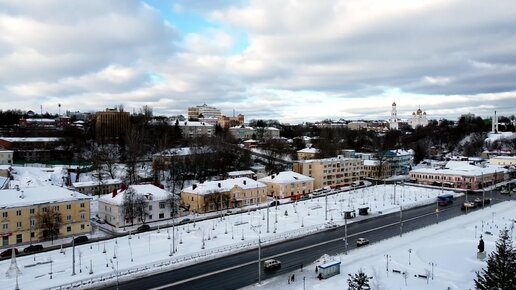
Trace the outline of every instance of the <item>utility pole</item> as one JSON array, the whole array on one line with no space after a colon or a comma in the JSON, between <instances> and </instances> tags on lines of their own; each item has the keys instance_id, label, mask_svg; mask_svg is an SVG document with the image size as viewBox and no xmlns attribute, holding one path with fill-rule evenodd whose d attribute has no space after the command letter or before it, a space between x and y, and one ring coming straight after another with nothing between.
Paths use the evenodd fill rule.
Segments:
<instances>
[{"instance_id":1,"label":"utility pole","mask_svg":"<svg viewBox=\"0 0 516 290\"><path fill-rule=\"evenodd\" d=\"M270 206L269 202L267 202L267 233L269 233L269 206Z\"/></svg>"},{"instance_id":2,"label":"utility pole","mask_svg":"<svg viewBox=\"0 0 516 290\"><path fill-rule=\"evenodd\" d=\"M261 240L259 236L258 245L258 284L261 284Z\"/></svg>"},{"instance_id":3,"label":"utility pole","mask_svg":"<svg viewBox=\"0 0 516 290\"><path fill-rule=\"evenodd\" d=\"M348 244L347 229L347 217L345 212L345 229L344 227L345 235L345 253L347 256L348 250Z\"/></svg>"},{"instance_id":4,"label":"utility pole","mask_svg":"<svg viewBox=\"0 0 516 290\"><path fill-rule=\"evenodd\" d=\"M400 204L400 238L402 235L402 229L403 225L402 218L402 207Z\"/></svg>"},{"instance_id":5,"label":"utility pole","mask_svg":"<svg viewBox=\"0 0 516 290\"><path fill-rule=\"evenodd\" d=\"M327 212L328 214L327 207L328 206L327 199L327 194L328 194L326 190L325 195L325 221L327 221Z\"/></svg>"},{"instance_id":6,"label":"utility pole","mask_svg":"<svg viewBox=\"0 0 516 290\"><path fill-rule=\"evenodd\" d=\"M73 251L72 258L72 276L76 275L75 270L75 239L73 234L72 247Z\"/></svg>"}]
</instances>

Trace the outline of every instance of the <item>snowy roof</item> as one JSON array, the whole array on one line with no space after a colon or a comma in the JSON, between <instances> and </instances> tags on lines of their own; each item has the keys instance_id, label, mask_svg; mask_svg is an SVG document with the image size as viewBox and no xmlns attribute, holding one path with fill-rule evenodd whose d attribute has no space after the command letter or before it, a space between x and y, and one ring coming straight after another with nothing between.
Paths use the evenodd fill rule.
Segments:
<instances>
[{"instance_id":1,"label":"snowy roof","mask_svg":"<svg viewBox=\"0 0 516 290\"><path fill-rule=\"evenodd\" d=\"M393 154L399 156L410 155L410 152L406 150L401 149L397 149L395 150L389 150L391 154Z\"/></svg>"},{"instance_id":2,"label":"snowy roof","mask_svg":"<svg viewBox=\"0 0 516 290\"><path fill-rule=\"evenodd\" d=\"M251 139L244 141L244 143L255 143L258 141Z\"/></svg>"},{"instance_id":3,"label":"snowy roof","mask_svg":"<svg viewBox=\"0 0 516 290\"><path fill-rule=\"evenodd\" d=\"M195 153L208 153L213 151L208 147L206 146L203 147L197 147L195 148L189 147L173 148L167 149L161 152L155 154L153 155L157 157L162 156L186 156L191 155Z\"/></svg>"},{"instance_id":4,"label":"snowy roof","mask_svg":"<svg viewBox=\"0 0 516 290\"><path fill-rule=\"evenodd\" d=\"M267 127L264 129L272 131L278 131L280 130L274 127Z\"/></svg>"},{"instance_id":5,"label":"snowy roof","mask_svg":"<svg viewBox=\"0 0 516 290\"><path fill-rule=\"evenodd\" d=\"M208 181L203 183L195 184L196 188L194 189L194 185L183 189L183 192L191 193L201 195L210 194L214 192L228 191L237 186L243 189L263 188L267 186L262 183L246 177L241 177L239 178L222 180L218 181Z\"/></svg>"},{"instance_id":6,"label":"snowy roof","mask_svg":"<svg viewBox=\"0 0 516 290\"><path fill-rule=\"evenodd\" d=\"M497 157L492 157L489 159L499 159L508 160L506 159L516 160L516 156L495 156Z\"/></svg>"},{"instance_id":7,"label":"snowy roof","mask_svg":"<svg viewBox=\"0 0 516 290\"><path fill-rule=\"evenodd\" d=\"M254 172L250 170L244 170L240 171L234 171L228 172L228 176L234 176L245 175L249 175L250 173L250 175L254 174Z\"/></svg>"},{"instance_id":8,"label":"snowy roof","mask_svg":"<svg viewBox=\"0 0 516 290\"><path fill-rule=\"evenodd\" d=\"M61 139L62 138L54 137L1 137L0 139L10 142L51 142L60 141Z\"/></svg>"},{"instance_id":9,"label":"snowy roof","mask_svg":"<svg viewBox=\"0 0 516 290\"><path fill-rule=\"evenodd\" d=\"M351 158L345 157L342 155L338 155L340 156L334 157L319 159L300 160L299 160L295 162L304 163L313 163L324 162L343 161L347 160L350 161L361 161L361 159L359 158Z\"/></svg>"},{"instance_id":10,"label":"snowy roof","mask_svg":"<svg viewBox=\"0 0 516 290\"><path fill-rule=\"evenodd\" d=\"M0 170L10 170L11 169L11 165L0 165Z\"/></svg>"},{"instance_id":11,"label":"snowy roof","mask_svg":"<svg viewBox=\"0 0 516 290\"><path fill-rule=\"evenodd\" d=\"M100 184L105 185L109 185L120 184L123 182L119 179L106 179L108 180L97 181L93 181L75 182L71 184L75 187L86 187L100 185Z\"/></svg>"},{"instance_id":12,"label":"snowy roof","mask_svg":"<svg viewBox=\"0 0 516 290\"><path fill-rule=\"evenodd\" d=\"M502 139L509 139L516 138L516 133L512 132L500 132L498 133L488 133L488 137L486 138L484 142L489 143L489 142L493 142Z\"/></svg>"},{"instance_id":13,"label":"snowy roof","mask_svg":"<svg viewBox=\"0 0 516 290\"><path fill-rule=\"evenodd\" d=\"M169 192L158 187L154 185L148 184L143 184L139 185L131 185L128 187L134 189L137 195L152 196L152 200L163 200L167 199L170 193ZM104 195L99 198L99 202L109 203L107 204L121 205L124 199L124 195L127 190L118 189L116 194L113 198L113 194L108 194Z\"/></svg>"},{"instance_id":14,"label":"snowy roof","mask_svg":"<svg viewBox=\"0 0 516 290\"><path fill-rule=\"evenodd\" d=\"M214 127L214 124L210 124L206 122L192 121L179 121L178 124L181 127L187 126L197 127L201 126Z\"/></svg>"},{"instance_id":15,"label":"snowy roof","mask_svg":"<svg viewBox=\"0 0 516 290\"><path fill-rule=\"evenodd\" d=\"M365 159L367 160L363 160L363 164L366 166L375 166L379 165L379 160L371 160Z\"/></svg>"},{"instance_id":16,"label":"snowy roof","mask_svg":"<svg viewBox=\"0 0 516 290\"><path fill-rule=\"evenodd\" d=\"M284 171L282 172L281 172L276 175L275 174L259 179L259 181L267 183L291 183L301 181L312 181L315 179L292 171Z\"/></svg>"},{"instance_id":17,"label":"snowy roof","mask_svg":"<svg viewBox=\"0 0 516 290\"><path fill-rule=\"evenodd\" d=\"M1 208L7 208L20 207L40 204L62 202L73 201L82 199L86 200L92 198L75 191L70 190L64 187L62 187L47 185L48 186L34 187L26 187L19 190L13 189L0 190Z\"/></svg>"},{"instance_id":18,"label":"snowy roof","mask_svg":"<svg viewBox=\"0 0 516 290\"><path fill-rule=\"evenodd\" d=\"M57 121L55 119L41 118L26 118L28 119L24 119L28 122L42 122L42 123L44 122L49 123Z\"/></svg>"},{"instance_id":19,"label":"snowy roof","mask_svg":"<svg viewBox=\"0 0 516 290\"><path fill-rule=\"evenodd\" d=\"M302 149L296 152L301 153L311 153L315 154L320 152L320 150L316 148L306 148Z\"/></svg>"},{"instance_id":20,"label":"snowy roof","mask_svg":"<svg viewBox=\"0 0 516 290\"><path fill-rule=\"evenodd\" d=\"M484 174L491 174L505 172L506 170L502 168L496 167L480 167L472 165L467 164L467 165L450 168L441 169L437 168L423 168L412 170L411 173L416 173L439 174L458 175L474 177L481 176Z\"/></svg>"}]
</instances>

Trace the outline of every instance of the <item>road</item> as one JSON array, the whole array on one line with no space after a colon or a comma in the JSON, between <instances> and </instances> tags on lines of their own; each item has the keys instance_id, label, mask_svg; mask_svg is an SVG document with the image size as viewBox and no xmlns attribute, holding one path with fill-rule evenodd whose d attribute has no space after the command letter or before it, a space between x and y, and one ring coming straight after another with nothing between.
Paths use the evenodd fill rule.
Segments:
<instances>
[{"instance_id":1,"label":"road","mask_svg":"<svg viewBox=\"0 0 516 290\"><path fill-rule=\"evenodd\" d=\"M211 289L237 289L258 282L258 249L228 256L167 272L129 281L120 285L120 289ZM460 210L460 206L467 198L463 196L455 200L451 206L439 207L438 217L435 212L436 204L429 205L402 211L402 227L400 227L400 212L394 213L347 224L348 239L348 250L354 249L356 238L365 237L372 243L380 241L410 231L452 218L467 213ZM273 245L262 247L261 252L262 261L268 258L276 258L282 262L282 268L272 273L262 273L261 279L264 280L274 276L290 273L296 270L300 270L302 265L309 265L324 254L335 255L345 252L345 230L343 226L337 228ZM511 198L493 191L493 203L497 203ZM469 201L483 196L480 194L468 197ZM303 269L312 273L315 269ZM486 191L486 198L491 197Z\"/></svg>"}]
</instances>

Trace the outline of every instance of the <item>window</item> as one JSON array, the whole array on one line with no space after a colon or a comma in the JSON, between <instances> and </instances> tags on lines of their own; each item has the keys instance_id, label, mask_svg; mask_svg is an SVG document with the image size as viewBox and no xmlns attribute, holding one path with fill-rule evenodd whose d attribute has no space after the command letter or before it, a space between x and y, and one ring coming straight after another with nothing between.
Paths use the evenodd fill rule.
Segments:
<instances>
[{"instance_id":1,"label":"window","mask_svg":"<svg viewBox=\"0 0 516 290\"><path fill-rule=\"evenodd\" d=\"M33 218L31 218L30 221L30 225L31 227L35 227L36 225L36 220Z\"/></svg>"},{"instance_id":2,"label":"window","mask_svg":"<svg viewBox=\"0 0 516 290\"><path fill-rule=\"evenodd\" d=\"M149 220L152 220L152 215L149 215Z\"/></svg>"},{"instance_id":3,"label":"window","mask_svg":"<svg viewBox=\"0 0 516 290\"><path fill-rule=\"evenodd\" d=\"M22 222L17 222L17 229L21 229L22 227Z\"/></svg>"},{"instance_id":4,"label":"window","mask_svg":"<svg viewBox=\"0 0 516 290\"><path fill-rule=\"evenodd\" d=\"M22 243L22 234L17 234L16 237L16 243L19 244L17 243Z\"/></svg>"},{"instance_id":5,"label":"window","mask_svg":"<svg viewBox=\"0 0 516 290\"><path fill-rule=\"evenodd\" d=\"M81 230L84 230L85 229L85 225L83 224L81 224Z\"/></svg>"},{"instance_id":6,"label":"window","mask_svg":"<svg viewBox=\"0 0 516 290\"><path fill-rule=\"evenodd\" d=\"M149 205L149 211L152 211L152 205Z\"/></svg>"},{"instance_id":7,"label":"window","mask_svg":"<svg viewBox=\"0 0 516 290\"><path fill-rule=\"evenodd\" d=\"M16 216L21 216L22 215L22 211L21 210L17 210L16 212Z\"/></svg>"},{"instance_id":8,"label":"window","mask_svg":"<svg viewBox=\"0 0 516 290\"><path fill-rule=\"evenodd\" d=\"M71 232L71 226L68 226L67 228L67 232Z\"/></svg>"},{"instance_id":9,"label":"window","mask_svg":"<svg viewBox=\"0 0 516 290\"><path fill-rule=\"evenodd\" d=\"M42 210L44 212L48 212L48 208L47 207L43 207Z\"/></svg>"},{"instance_id":10,"label":"window","mask_svg":"<svg viewBox=\"0 0 516 290\"><path fill-rule=\"evenodd\" d=\"M159 208L162 209L166 208L165 207L165 203L164 202L160 202L159 204Z\"/></svg>"},{"instance_id":11,"label":"window","mask_svg":"<svg viewBox=\"0 0 516 290\"><path fill-rule=\"evenodd\" d=\"M2 215L3 218L8 218L8 212L3 212Z\"/></svg>"},{"instance_id":12,"label":"window","mask_svg":"<svg viewBox=\"0 0 516 290\"><path fill-rule=\"evenodd\" d=\"M80 214L80 218L81 220L85 220L86 218L86 213L85 212L81 212Z\"/></svg>"},{"instance_id":13,"label":"window","mask_svg":"<svg viewBox=\"0 0 516 290\"><path fill-rule=\"evenodd\" d=\"M57 211L59 211L59 206L54 206L54 210Z\"/></svg>"},{"instance_id":14,"label":"window","mask_svg":"<svg viewBox=\"0 0 516 290\"><path fill-rule=\"evenodd\" d=\"M80 203L80 207L83 208L85 207L85 203Z\"/></svg>"},{"instance_id":15,"label":"window","mask_svg":"<svg viewBox=\"0 0 516 290\"><path fill-rule=\"evenodd\" d=\"M9 227L9 223L4 223L2 224L2 228L4 231L8 231Z\"/></svg>"},{"instance_id":16,"label":"window","mask_svg":"<svg viewBox=\"0 0 516 290\"><path fill-rule=\"evenodd\" d=\"M71 210L71 206L72 208L71 204L67 204L66 207L67 210Z\"/></svg>"},{"instance_id":17,"label":"window","mask_svg":"<svg viewBox=\"0 0 516 290\"><path fill-rule=\"evenodd\" d=\"M163 219L164 217L164 213L159 213L159 219Z\"/></svg>"},{"instance_id":18,"label":"window","mask_svg":"<svg viewBox=\"0 0 516 290\"><path fill-rule=\"evenodd\" d=\"M35 214L35 209L33 208L30 209L30 214Z\"/></svg>"},{"instance_id":19,"label":"window","mask_svg":"<svg viewBox=\"0 0 516 290\"><path fill-rule=\"evenodd\" d=\"M71 215L67 215L66 220L68 221L66 222L71 222L72 220L72 216Z\"/></svg>"},{"instance_id":20,"label":"window","mask_svg":"<svg viewBox=\"0 0 516 290\"><path fill-rule=\"evenodd\" d=\"M34 238L35 237L35 233L33 232L30 233L31 238Z\"/></svg>"}]
</instances>

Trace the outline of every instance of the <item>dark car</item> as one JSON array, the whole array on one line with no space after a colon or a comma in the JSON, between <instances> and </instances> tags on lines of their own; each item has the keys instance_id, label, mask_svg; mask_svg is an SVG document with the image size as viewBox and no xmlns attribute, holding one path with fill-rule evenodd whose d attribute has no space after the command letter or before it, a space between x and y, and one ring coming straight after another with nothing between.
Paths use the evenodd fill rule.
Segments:
<instances>
[{"instance_id":1,"label":"dark car","mask_svg":"<svg viewBox=\"0 0 516 290\"><path fill-rule=\"evenodd\" d=\"M146 224L144 224L142 225L137 228L137 232L145 232L150 230L150 226Z\"/></svg>"},{"instance_id":2,"label":"dark car","mask_svg":"<svg viewBox=\"0 0 516 290\"><path fill-rule=\"evenodd\" d=\"M10 249L7 249L0 253L0 257L10 257L12 256L13 248L8 248ZM18 249L14 248L14 251L17 256L19 252Z\"/></svg>"},{"instance_id":3,"label":"dark car","mask_svg":"<svg viewBox=\"0 0 516 290\"><path fill-rule=\"evenodd\" d=\"M31 245L23 249L23 252L26 253L39 251L43 250L43 246L41 245Z\"/></svg>"},{"instance_id":4,"label":"dark car","mask_svg":"<svg viewBox=\"0 0 516 290\"><path fill-rule=\"evenodd\" d=\"M189 218L185 218L183 219L178 223L181 224L185 224L190 222L191 220Z\"/></svg>"},{"instance_id":5,"label":"dark car","mask_svg":"<svg viewBox=\"0 0 516 290\"><path fill-rule=\"evenodd\" d=\"M86 243L88 241L88 237L86 236L79 236L75 238L74 238L73 242L76 244Z\"/></svg>"},{"instance_id":6,"label":"dark car","mask_svg":"<svg viewBox=\"0 0 516 290\"><path fill-rule=\"evenodd\" d=\"M273 201L268 205L271 206L275 206L280 205L280 201L276 200L274 201Z\"/></svg>"}]
</instances>

